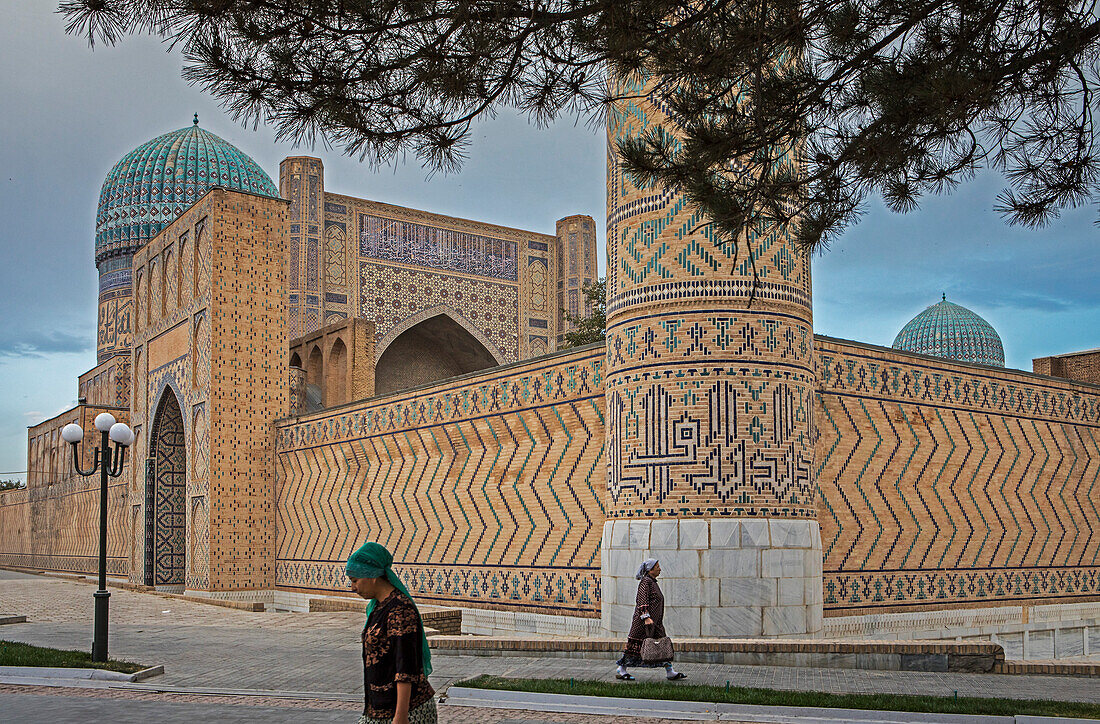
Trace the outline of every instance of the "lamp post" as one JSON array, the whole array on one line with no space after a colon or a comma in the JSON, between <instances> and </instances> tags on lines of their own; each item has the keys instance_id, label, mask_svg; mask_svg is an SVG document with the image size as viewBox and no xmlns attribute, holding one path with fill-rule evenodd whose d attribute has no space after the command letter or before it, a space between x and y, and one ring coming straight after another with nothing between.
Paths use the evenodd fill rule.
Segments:
<instances>
[{"instance_id":1,"label":"lamp post","mask_svg":"<svg viewBox=\"0 0 1100 724\"><path fill-rule=\"evenodd\" d=\"M126 448L134 441L135 435L126 424L117 422L111 413L103 412L96 417L94 423L96 429L100 434L100 445L96 448L92 467L86 471L80 468L79 445L84 436L83 428L73 422L62 429L62 438L72 446L74 470L79 474L87 478L100 471L99 572L98 589L94 594L94 629L92 649L92 661L102 662L107 660L108 644L108 605L110 594L106 589L107 485L109 477L120 477L123 468ZM114 448L109 445L110 440L115 443Z\"/></svg>"}]
</instances>

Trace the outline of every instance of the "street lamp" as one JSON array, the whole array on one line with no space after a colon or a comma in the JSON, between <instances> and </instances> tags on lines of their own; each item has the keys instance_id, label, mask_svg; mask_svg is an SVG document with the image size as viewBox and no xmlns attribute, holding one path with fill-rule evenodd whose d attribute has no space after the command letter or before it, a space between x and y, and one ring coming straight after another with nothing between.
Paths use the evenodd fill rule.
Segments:
<instances>
[{"instance_id":1,"label":"street lamp","mask_svg":"<svg viewBox=\"0 0 1100 724\"><path fill-rule=\"evenodd\" d=\"M101 433L100 446L96 448L92 468L87 471L81 469L80 462L79 444L84 436L83 428L75 423L67 424L61 431L62 439L72 445L74 470L79 474L87 478L100 471L99 581L99 589L94 594L94 629L92 649L92 660L98 662L106 661L108 649L108 606L110 594L106 589L107 485L108 477L119 477L122 473L126 449L135 439L134 433L126 424L117 422L111 413L103 412L96 417L94 423L96 430ZM109 440L115 443L113 450L109 444Z\"/></svg>"}]
</instances>

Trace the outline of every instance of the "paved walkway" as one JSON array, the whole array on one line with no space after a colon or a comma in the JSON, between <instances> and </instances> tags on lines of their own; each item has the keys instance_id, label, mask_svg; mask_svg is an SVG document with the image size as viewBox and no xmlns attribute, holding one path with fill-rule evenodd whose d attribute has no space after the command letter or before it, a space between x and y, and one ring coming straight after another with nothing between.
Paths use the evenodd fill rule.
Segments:
<instances>
[{"instance_id":1,"label":"paved walkway","mask_svg":"<svg viewBox=\"0 0 1100 724\"><path fill-rule=\"evenodd\" d=\"M217 689L362 694L362 674L358 634L363 615L354 613L253 613L112 588L110 644L111 657L165 666L166 674L144 682L156 686ZM1049 676L899 672L759 666L683 664L689 683L742 686L805 691L995 697L1068 700L1100 703L1100 680ZM0 638L59 648L90 648L93 585L0 570L0 610L27 615L28 622L0 626ZM503 676L615 680L612 662L562 658L480 657L436 655L431 683L441 691L455 681L485 673ZM662 671L643 670L635 672L639 679L662 677Z\"/></svg>"},{"instance_id":2,"label":"paved walkway","mask_svg":"<svg viewBox=\"0 0 1100 724\"><path fill-rule=\"evenodd\" d=\"M174 724L192 724L196 721L290 723L354 722L363 709L360 703L305 701L265 697L234 697L147 693L121 690L0 686L0 705L5 721L52 722L74 721L119 724L147 724L152 721ZM617 724L619 717L441 706L439 710L440 724ZM682 724L671 720L651 718L634 718L634 724Z\"/></svg>"}]
</instances>

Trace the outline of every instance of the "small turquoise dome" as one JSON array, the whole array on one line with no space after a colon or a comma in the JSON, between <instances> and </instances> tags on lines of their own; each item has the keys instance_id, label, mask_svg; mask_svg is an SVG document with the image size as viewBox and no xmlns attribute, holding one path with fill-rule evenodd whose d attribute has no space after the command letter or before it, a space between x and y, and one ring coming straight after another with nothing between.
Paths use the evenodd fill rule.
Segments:
<instances>
[{"instance_id":1,"label":"small turquoise dome","mask_svg":"<svg viewBox=\"0 0 1100 724\"><path fill-rule=\"evenodd\" d=\"M97 265L105 258L118 254L132 254L207 192L212 185L276 197L279 191L269 177L251 158L223 139L199 127L196 115L193 125L159 136L128 153L110 171L102 187L96 222L95 256Z\"/></svg>"},{"instance_id":2,"label":"small turquoise dome","mask_svg":"<svg viewBox=\"0 0 1100 724\"><path fill-rule=\"evenodd\" d=\"M993 366L1004 367L1004 354L1001 338L989 323L976 313L964 307L947 301L945 297L942 301L929 307L908 322L897 335L892 346L896 349L966 362Z\"/></svg>"}]
</instances>

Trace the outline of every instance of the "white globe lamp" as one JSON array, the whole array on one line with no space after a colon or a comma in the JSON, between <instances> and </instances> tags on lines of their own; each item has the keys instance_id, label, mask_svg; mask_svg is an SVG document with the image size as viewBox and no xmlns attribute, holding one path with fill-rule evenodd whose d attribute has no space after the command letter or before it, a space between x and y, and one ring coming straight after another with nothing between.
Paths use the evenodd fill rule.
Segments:
<instances>
[{"instance_id":1,"label":"white globe lamp","mask_svg":"<svg viewBox=\"0 0 1100 724\"><path fill-rule=\"evenodd\" d=\"M105 412L99 414L95 419L94 424L97 430L102 433L106 433L111 430L112 426L116 424L116 419L112 414Z\"/></svg>"},{"instance_id":2,"label":"white globe lamp","mask_svg":"<svg viewBox=\"0 0 1100 724\"><path fill-rule=\"evenodd\" d=\"M71 423L63 427L61 432L62 438L66 443L75 444L81 442L84 436L84 431L82 427L75 423Z\"/></svg>"}]
</instances>

